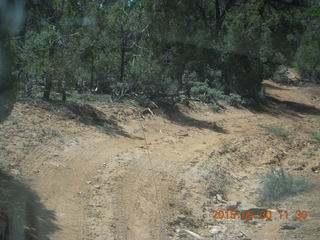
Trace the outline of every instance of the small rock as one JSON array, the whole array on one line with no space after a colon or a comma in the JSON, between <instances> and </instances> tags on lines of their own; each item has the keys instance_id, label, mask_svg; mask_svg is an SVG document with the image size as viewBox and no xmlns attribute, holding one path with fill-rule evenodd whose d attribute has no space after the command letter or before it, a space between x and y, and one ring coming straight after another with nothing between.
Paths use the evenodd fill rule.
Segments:
<instances>
[{"instance_id":1,"label":"small rock","mask_svg":"<svg viewBox=\"0 0 320 240\"><path fill-rule=\"evenodd\" d=\"M100 185L96 185L94 186L96 189L100 189L102 187Z\"/></svg>"},{"instance_id":2,"label":"small rock","mask_svg":"<svg viewBox=\"0 0 320 240\"><path fill-rule=\"evenodd\" d=\"M185 136L185 137L190 135L186 132L182 132L177 135L179 136Z\"/></svg>"},{"instance_id":3,"label":"small rock","mask_svg":"<svg viewBox=\"0 0 320 240\"><path fill-rule=\"evenodd\" d=\"M15 163L9 163L9 167L13 168L17 166L17 164Z\"/></svg>"},{"instance_id":4,"label":"small rock","mask_svg":"<svg viewBox=\"0 0 320 240\"><path fill-rule=\"evenodd\" d=\"M223 225L219 226L214 226L210 229L210 233L213 235L220 234L218 233L223 233L228 229Z\"/></svg>"},{"instance_id":5,"label":"small rock","mask_svg":"<svg viewBox=\"0 0 320 240\"><path fill-rule=\"evenodd\" d=\"M241 201L228 201L227 204L226 209L229 210L236 210L241 203Z\"/></svg>"},{"instance_id":6,"label":"small rock","mask_svg":"<svg viewBox=\"0 0 320 240\"><path fill-rule=\"evenodd\" d=\"M242 239L245 240L252 240L242 231L240 231L240 232L237 236Z\"/></svg>"},{"instance_id":7,"label":"small rock","mask_svg":"<svg viewBox=\"0 0 320 240\"><path fill-rule=\"evenodd\" d=\"M217 194L216 197L217 200L221 202L222 200L223 202L223 199L221 195L219 194Z\"/></svg>"},{"instance_id":8,"label":"small rock","mask_svg":"<svg viewBox=\"0 0 320 240\"><path fill-rule=\"evenodd\" d=\"M200 240L205 239L196 233L186 229L182 229L179 233L186 233L186 234L190 236L188 237L193 237L194 239L198 239Z\"/></svg>"},{"instance_id":9,"label":"small rock","mask_svg":"<svg viewBox=\"0 0 320 240\"><path fill-rule=\"evenodd\" d=\"M53 157L58 157L60 155L56 153L55 154L54 152Z\"/></svg>"},{"instance_id":10,"label":"small rock","mask_svg":"<svg viewBox=\"0 0 320 240\"><path fill-rule=\"evenodd\" d=\"M317 173L318 172L320 171L320 164L311 168L312 171Z\"/></svg>"},{"instance_id":11,"label":"small rock","mask_svg":"<svg viewBox=\"0 0 320 240\"><path fill-rule=\"evenodd\" d=\"M16 177L20 177L22 175L20 171L16 169L12 169L11 171L14 176Z\"/></svg>"},{"instance_id":12,"label":"small rock","mask_svg":"<svg viewBox=\"0 0 320 240\"><path fill-rule=\"evenodd\" d=\"M90 184L92 183L92 181L88 181L85 183Z\"/></svg>"},{"instance_id":13,"label":"small rock","mask_svg":"<svg viewBox=\"0 0 320 240\"><path fill-rule=\"evenodd\" d=\"M237 180L241 181L244 180L248 179L248 176L240 176L236 178L238 179Z\"/></svg>"},{"instance_id":14,"label":"small rock","mask_svg":"<svg viewBox=\"0 0 320 240\"><path fill-rule=\"evenodd\" d=\"M300 171L298 170L303 170L304 168L304 166L302 165L300 166L294 167L293 170Z\"/></svg>"},{"instance_id":15,"label":"small rock","mask_svg":"<svg viewBox=\"0 0 320 240\"><path fill-rule=\"evenodd\" d=\"M258 223L258 221L256 220L250 220L245 222L248 224L253 225L257 225Z\"/></svg>"},{"instance_id":16,"label":"small rock","mask_svg":"<svg viewBox=\"0 0 320 240\"><path fill-rule=\"evenodd\" d=\"M297 228L301 227L302 223L283 223L280 228L280 230L293 230Z\"/></svg>"}]
</instances>

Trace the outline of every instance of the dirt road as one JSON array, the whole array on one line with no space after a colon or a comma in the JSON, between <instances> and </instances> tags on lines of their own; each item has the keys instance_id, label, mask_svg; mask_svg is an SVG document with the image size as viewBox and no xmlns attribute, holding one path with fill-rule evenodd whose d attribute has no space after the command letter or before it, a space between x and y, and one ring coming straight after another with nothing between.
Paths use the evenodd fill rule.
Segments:
<instances>
[{"instance_id":1,"label":"dirt road","mask_svg":"<svg viewBox=\"0 0 320 240\"><path fill-rule=\"evenodd\" d=\"M146 240L157 239L192 239L190 234L182 232L187 229L207 239L279 239L279 237L291 236L291 232L279 232L280 220L252 224L241 221L219 221L220 226L224 226L228 229L220 235L212 235L209 228L218 224L211 221L209 208L225 208L226 201L240 201L256 204L257 194L255 190L259 183L259 175L266 173L272 167L284 166L291 171L287 164L289 160L300 155L307 147L307 140L311 127L320 127L319 118L319 101L314 97L319 94L295 87L284 87L271 82L266 82L270 97L266 107L250 110L227 106L226 112L215 113L207 106L193 103L192 108L180 107L178 112L142 117L136 107L96 105L97 109L116 120L124 134L107 135L93 127L53 117L50 111L36 108L42 116L50 115L50 121L39 123L59 130L64 138L60 143L47 141L27 153L25 157L14 168L19 169L28 187L40 200L32 202L29 208L39 217L28 224L32 227L34 236L26 239L41 239L68 240L91 239L99 240L112 239ZM319 220L319 211L316 200L319 196L320 190L316 188L308 195L297 196L281 203L292 209L297 202L312 212L312 217L304 223L307 227L294 232L299 239L316 239L310 228ZM260 127L276 123L291 132L290 143L286 142L267 132ZM316 155L306 160L306 168L297 174L311 176L314 181L319 181L319 174L311 173L310 168L319 162ZM216 172L218 176L210 186L209 181ZM19 106L12 112L18 119ZM216 194L220 194L224 200L217 202ZM34 113L26 118L29 123L34 117ZM52 220L46 222L49 214ZM306 229L312 234L307 236ZM225 179L219 174L224 173Z\"/></svg>"}]
</instances>

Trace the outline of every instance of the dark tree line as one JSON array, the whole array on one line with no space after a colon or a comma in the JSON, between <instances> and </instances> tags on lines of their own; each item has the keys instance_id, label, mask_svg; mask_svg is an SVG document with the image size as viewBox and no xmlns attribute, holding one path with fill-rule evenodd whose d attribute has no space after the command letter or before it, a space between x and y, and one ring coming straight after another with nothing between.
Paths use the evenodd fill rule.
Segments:
<instances>
[{"instance_id":1,"label":"dark tree line","mask_svg":"<svg viewBox=\"0 0 320 240\"><path fill-rule=\"evenodd\" d=\"M257 99L261 94L261 81L271 76L279 65L289 65L298 69L305 78L320 83L320 37L319 30L320 9L318 1L306 0L174 0L133 0L129 1L119 0L108 1L104 0L46 0L42 1L28 0L25 6L26 14L23 26L10 40L6 40L15 54L12 73L19 81L19 89L27 95L42 91L44 99L50 99L52 93L60 93L62 100L66 100L68 95L77 90L79 93L88 92L111 95L114 100L125 98L139 98L155 100L167 97L173 97L177 100L195 98L209 102L220 97L231 98L240 101L244 98Z\"/></svg>"}]
</instances>

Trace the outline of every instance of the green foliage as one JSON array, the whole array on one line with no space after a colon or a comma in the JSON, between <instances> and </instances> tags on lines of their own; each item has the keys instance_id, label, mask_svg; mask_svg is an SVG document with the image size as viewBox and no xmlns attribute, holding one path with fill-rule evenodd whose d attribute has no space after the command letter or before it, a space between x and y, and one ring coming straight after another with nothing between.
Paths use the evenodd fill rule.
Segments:
<instances>
[{"instance_id":1,"label":"green foliage","mask_svg":"<svg viewBox=\"0 0 320 240\"><path fill-rule=\"evenodd\" d=\"M317 24L319 8L314 6L308 7L308 0L303 0L304 7L298 7L296 3L285 1L269 1L259 0L239 1L185 1L171 0L153 1L149 0L133 1L111 1L107 2L95 1L34 1L30 6L26 30L13 42L18 58L16 64L16 76L25 79L21 87L31 92L40 90L58 92L65 96L65 92L72 92L75 88L80 93L91 92L111 95L113 101L119 101L123 98L141 98L156 101L167 96L177 101L193 97L203 101L216 104L216 100L222 98L237 106L247 104L251 101L261 102L264 98L261 89L263 79L271 76L277 65L295 62L304 75L317 81L319 77L319 36Z\"/></svg>"},{"instance_id":2,"label":"green foliage","mask_svg":"<svg viewBox=\"0 0 320 240\"><path fill-rule=\"evenodd\" d=\"M318 24L317 22L317 26L310 25L307 30L302 37L302 41L297 53L297 64L301 74L305 77L314 82L320 83L320 33Z\"/></svg>"},{"instance_id":3,"label":"green foliage","mask_svg":"<svg viewBox=\"0 0 320 240\"><path fill-rule=\"evenodd\" d=\"M213 100L217 99L221 99L225 97L222 91L210 87L207 82L199 82L193 81L195 82L190 82L191 88L191 94L196 97L205 102L210 102Z\"/></svg>"},{"instance_id":4,"label":"green foliage","mask_svg":"<svg viewBox=\"0 0 320 240\"><path fill-rule=\"evenodd\" d=\"M230 104L230 105L235 106L245 105L246 104L246 100L244 100L241 96L237 94L231 93L227 98L227 99Z\"/></svg>"},{"instance_id":5,"label":"green foliage","mask_svg":"<svg viewBox=\"0 0 320 240\"><path fill-rule=\"evenodd\" d=\"M266 174L263 180L263 184L260 190L260 200L264 202L278 200L284 197L302 192L307 191L311 189L312 185L308 180L300 176L294 176L289 174L285 174L284 169L278 170L272 170Z\"/></svg>"}]
</instances>

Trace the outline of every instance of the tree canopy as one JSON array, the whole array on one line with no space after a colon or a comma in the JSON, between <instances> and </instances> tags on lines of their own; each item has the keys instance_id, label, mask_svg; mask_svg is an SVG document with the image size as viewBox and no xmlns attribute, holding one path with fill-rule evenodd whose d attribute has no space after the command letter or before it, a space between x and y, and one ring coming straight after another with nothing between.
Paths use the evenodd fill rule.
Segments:
<instances>
[{"instance_id":1,"label":"tree canopy","mask_svg":"<svg viewBox=\"0 0 320 240\"><path fill-rule=\"evenodd\" d=\"M52 92L60 93L65 102L69 91L92 92L99 94L110 94L114 100L130 97L157 100L164 97L175 97L179 100L193 97L205 101L212 101L218 97L231 96L239 99L246 98L256 99L260 94L262 80L271 76L279 65L288 65L296 67L305 78L320 84L320 39L319 29L320 7L318 1L306 0L190 0L186 1L176 0L115 0L111 1L99 0L61 0L45 1L29 0L25 7L26 17L22 28L5 41L15 56L12 66L12 75L20 81L19 87L26 95L42 90L44 99L50 99ZM1 41L5 39L2 32Z\"/></svg>"}]
</instances>

